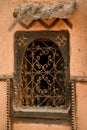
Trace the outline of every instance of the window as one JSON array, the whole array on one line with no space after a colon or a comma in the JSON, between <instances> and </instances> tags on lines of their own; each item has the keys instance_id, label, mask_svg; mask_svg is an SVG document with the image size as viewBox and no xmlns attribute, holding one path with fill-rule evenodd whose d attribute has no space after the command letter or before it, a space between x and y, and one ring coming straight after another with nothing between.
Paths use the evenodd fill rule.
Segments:
<instances>
[{"instance_id":1,"label":"window","mask_svg":"<svg viewBox=\"0 0 87 130\"><path fill-rule=\"evenodd\" d=\"M14 84L11 92L13 96L11 97L12 101L12 113L16 112L15 113L15 116L27 116L31 117L52 118L67 118L69 117L70 103L70 95L69 74L69 35L68 31L64 30L60 31L55 31L27 32L16 32L15 35L15 63L15 67Z\"/></svg>"}]
</instances>

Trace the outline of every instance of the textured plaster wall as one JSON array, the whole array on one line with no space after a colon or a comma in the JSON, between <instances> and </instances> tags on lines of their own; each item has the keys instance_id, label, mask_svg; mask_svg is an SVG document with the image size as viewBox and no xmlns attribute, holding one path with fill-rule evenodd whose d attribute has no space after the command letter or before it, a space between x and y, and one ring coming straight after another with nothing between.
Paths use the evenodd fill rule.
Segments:
<instances>
[{"instance_id":1,"label":"textured plaster wall","mask_svg":"<svg viewBox=\"0 0 87 130\"><path fill-rule=\"evenodd\" d=\"M6 108L7 101L7 86L6 88L7 84L4 82L0 82L0 130L6 130L7 126L7 111L6 113L7 107Z\"/></svg>"},{"instance_id":2,"label":"textured plaster wall","mask_svg":"<svg viewBox=\"0 0 87 130\"><path fill-rule=\"evenodd\" d=\"M37 129L44 130L71 130L71 127L69 126L55 125L49 125L49 122L48 125L44 124L40 124L39 126L39 124L35 124L29 123L30 124L24 123L16 123L13 125L13 129L16 130L21 128L21 130L39 130Z\"/></svg>"},{"instance_id":3,"label":"textured plaster wall","mask_svg":"<svg viewBox=\"0 0 87 130\"><path fill-rule=\"evenodd\" d=\"M77 126L77 130L87 130L87 82L83 82L79 83L79 81L76 86L76 98L77 96L76 100L77 108L76 106L77 110L76 116L77 118L76 117L77 122L76 120Z\"/></svg>"},{"instance_id":4,"label":"textured plaster wall","mask_svg":"<svg viewBox=\"0 0 87 130\"><path fill-rule=\"evenodd\" d=\"M65 29L69 31L70 33L70 75L73 76L78 76L87 77L87 11L86 13L87 7L87 1L85 0L77 0L77 10L73 16L73 17L69 19L73 25L73 29L71 29L62 21L58 22L55 26L50 29L51 30L58 30ZM34 26L27 30L25 29L17 23L15 27L10 31L8 31L8 28L13 24L14 20L13 16L12 15L15 8L15 7L24 3L29 2L29 0L0 0L0 76L4 74L5 75L13 75L14 71L14 33L19 30L25 31L40 30L46 30L41 24L37 22ZM77 111L77 127L78 129L76 130L87 130L87 111L86 113L87 106L87 102L86 104L87 98L87 90L86 92L87 87L87 83L82 83L77 83L76 88L77 88L76 91ZM20 123L16 122L18 123L14 123L13 127L14 129L12 130L29 130L27 129L34 130L38 129L45 130L71 130L71 129L70 125L65 125L63 126L55 124L51 125L47 124L39 124L33 123L28 124L19 122ZM1 112L0 121L0 130L6 130L6 85L7 87L6 83L2 82L0 82L0 114ZM48 3L52 3L58 1L56 0L41 0ZM37 2L40 0L31 0ZM58 0L61 1L67 1L65 0ZM69 1L71 0L66 0ZM2 108L3 105L3 110ZM4 115L3 113L4 110Z\"/></svg>"},{"instance_id":5,"label":"textured plaster wall","mask_svg":"<svg viewBox=\"0 0 87 130\"><path fill-rule=\"evenodd\" d=\"M86 0L78 0L77 3L77 10L75 13L75 15L69 20L71 21L73 25L73 29L71 29L64 23L63 22L59 23L49 30L56 30L65 29L69 30L70 34L70 64L71 76L87 76L87 42L86 44L87 38L87 24L86 19L87 21L87 15L86 11L87 7ZM8 29L13 23L14 19L12 15L14 10L16 6L20 5L29 1L30 0L6 0L8 1L2 0L4 1L0 1L0 37L0 68L3 68L1 69L0 70L0 75L5 74L12 74L14 71L14 54L13 50L14 38L14 32L18 30L26 30L18 24L9 32ZM38 22L38 24L32 27L28 30L26 31L37 30L45 30L45 28L43 28ZM44 0L47 2L49 2L49 0ZM50 2L54 2L51 0L50 0ZM35 0L36 1L34 2L38 1L40 0ZM55 2L57 0L53 1Z\"/></svg>"}]
</instances>

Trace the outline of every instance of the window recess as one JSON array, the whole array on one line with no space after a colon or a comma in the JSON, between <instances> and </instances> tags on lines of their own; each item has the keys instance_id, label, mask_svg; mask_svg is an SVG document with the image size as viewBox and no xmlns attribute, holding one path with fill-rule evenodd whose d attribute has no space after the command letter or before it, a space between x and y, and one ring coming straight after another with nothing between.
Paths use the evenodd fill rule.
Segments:
<instances>
[{"instance_id":1,"label":"window recess","mask_svg":"<svg viewBox=\"0 0 87 130\"><path fill-rule=\"evenodd\" d=\"M62 31L38 31L26 32L18 31L15 33L14 40L14 48L15 62L14 60L15 65L14 67L15 71L14 76L13 85L11 89L11 114L18 117L29 117L46 118L65 119L69 119L70 103L70 94L69 73L69 35L68 31L64 30L60 30Z\"/></svg>"}]
</instances>

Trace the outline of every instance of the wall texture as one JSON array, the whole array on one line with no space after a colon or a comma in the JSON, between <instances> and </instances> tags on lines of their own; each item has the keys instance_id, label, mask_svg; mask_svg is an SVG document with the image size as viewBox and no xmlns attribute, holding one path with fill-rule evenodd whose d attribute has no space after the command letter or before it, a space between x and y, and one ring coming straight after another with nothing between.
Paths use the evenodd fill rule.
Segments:
<instances>
[{"instance_id":1,"label":"wall texture","mask_svg":"<svg viewBox=\"0 0 87 130\"><path fill-rule=\"evenodd\" d=\"M0 82L0 114L1 112L0 117L0 129L2 130L6 130L7 126L7 114L6 109L7 111L7 105L6 107L7 103L7 86L6 88L7 84L4 82Z\"/></svg>"},{"instance_id":2,"label":"wall texture","mask_svg":"<svg viewBox=\"0 0 87 130\"><path fill-rule=\"evenodd\" d=\"M76 88L77 100L76 98L77 107L77 111L76 115L77 119L77 130L86 130L87 128L87 123L86 125L87 119L87 82L80 82L82 83L77 82Z\"/></svg>"},{"instance_id":3,"label":"wall texture","mask_svg":"<svg viewBox=\"0 0 87 130\"><path fill-rule=\"evenodd\" d=\"M87 1L85 0L76 0L77 8L77 9L72 17L72 18L69 19L73 26L73 28L71 29L61 20L53 27L50 29L48 30L58 30L65 29L69 31L70 33L70 75L72 79L79 80L77 84L76 82L76 100L77 104L76 109L77 130L86 130L87 128L87 111L86 113L87 106L87 102L86 104L87 98L87 93L86 89L87 85L87 40L87 10ZM0 3L0 50L0 78L3 78L3 74L5 76L11 75L9 76L12 76L14 72L14 34L16 31L25 30L23 31L42 30L46 30L40 23L36 22L33 26L26 30L27 29L23 28L18 22L14 27L14 28L9 31L9 26L10 28L13 24L14 23L13 12L16 6L29 2L29 0L1 0ZM63 126L55 124L52 125L46 124L29 123L29 124L18 122L14 122L13 129L14 130L22 129L25 130L29 130L27 129L34 130L39 129L43 130L43 128L46 130L59 130L71 130L70 124L67 124ZM6 130L6 101L6 97L7 91L6 93L7 86L5 82L3 81L4 82L0 82L0 113L3 113L4 110L4 114L1 114L0 119L0 129L2 130ZM42 0L44 2L50 3L58 1L58 0ZM68 0L59 0L60 1L70 1ZM31 0L37 2L40 0ZM85 82L82 81L85 80ZM2 108L3 105L3 110Z\"/></svg>"}]
</instances>

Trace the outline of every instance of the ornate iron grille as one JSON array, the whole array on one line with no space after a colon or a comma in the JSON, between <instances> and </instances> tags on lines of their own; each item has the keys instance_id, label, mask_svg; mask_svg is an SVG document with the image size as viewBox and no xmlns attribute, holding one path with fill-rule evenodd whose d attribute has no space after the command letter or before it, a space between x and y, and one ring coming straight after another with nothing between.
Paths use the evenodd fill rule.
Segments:
<instances>
[{"instance_id":1,"label":"ornate iron grille","mask_svg":"<svg viewBox=\"0 0 87 130\"><path fill-rule=\"evenodd\" d=\"M48 39L44 38L40 38L36 40L35 40L32 42L30 44L27 48L24 55L22 63L21 81L22 85L21 87L22 97L21 102L22 106L48 106L55 107L63 105L65 105L65 86L64 81L65 77L64 60L61 53L59 48L55 43Z\"/></svg>"},{"instance_id":2,"label":"ornate iron grille","mask_svg":"<svg viewBox=\"0 0 87 130\"><path fill-rule=\"evenodd\" d=\"M64 119L69 118L70 102L70 94L69 73L69 32L65 30L60 30L62 31L33 31L31 32L19 31L15 33L14 46L14 57L15 61L14 67L15 69L13 81L13 85L11 89L11 101L12 99L11 106L12 106L11 113L16 116L21 117L32 117L45 118L49 118Z\"/></svg>"}]
</instances>

